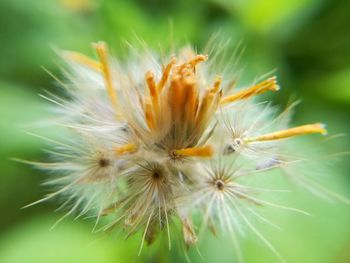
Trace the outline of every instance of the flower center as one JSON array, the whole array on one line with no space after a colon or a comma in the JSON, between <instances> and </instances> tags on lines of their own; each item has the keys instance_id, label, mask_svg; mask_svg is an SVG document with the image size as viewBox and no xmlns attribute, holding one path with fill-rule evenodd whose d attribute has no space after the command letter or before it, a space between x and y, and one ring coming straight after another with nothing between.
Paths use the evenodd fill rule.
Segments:
<instances>
[{"instance_id":1,"label":"flower center","mask_svg":"<svg viewBox=\"0 0 350 263\"><path fill-rule=\"evenodd\" d=\"M98 160L98 164L100 168L104 168L110 165L110 160L106 158L101 158Z\"/></svg>"},{"instance_id":2,"label":"flower center","mask_svg":"<svg viewBox=\"0 0 350 263\"><path fill-rule=\"evenodd\" d=\"M215 181L215 185L218 189L218 190L222 191L224 189L225 185L225 183L220 179L219 179Z\"/></svg>"}]
</instances>

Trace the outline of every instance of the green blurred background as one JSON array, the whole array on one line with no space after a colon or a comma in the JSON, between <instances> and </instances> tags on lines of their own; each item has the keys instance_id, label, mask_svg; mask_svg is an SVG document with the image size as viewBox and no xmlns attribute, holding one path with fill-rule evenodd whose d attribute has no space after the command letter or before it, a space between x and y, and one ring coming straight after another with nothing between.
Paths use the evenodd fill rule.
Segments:
<instances>
[{"instance_id":1,"label":"green blurred background","mask_svg":"<svg viewBox=\"0 0 350 263\"><path fill-rule=\"evenodd\" d=\"M322 121L327 123L330 134L348 133L350 129L350 0L206 0L202 1L188 0L173 1L151 0L0 0L0 7L0 106L0 263L83 262L186 262L181 252L173 248L170 253L163 249L158 253L159 242L150 248L145 248L141 257L137 257L140 236L124 241L121 233L103 234L91 234L93 222L68 218L50 232L50 227L63 213L54 211L59 202L50 202L25 209L21 207L43 196L47 191L40 184L47 176L25 165L10 161L11 157L33 160L44 160L43 142L26 134L32 124L48 117L47 103L37 95L45 89L59 94L59 89L52 78L44 70L42 66L60 77L58 60L52 48L69 49L92 55L90 43L99 40L107 41L116 55L123 55L121 41L134 39L136 35L142 38L152 47L167 46L174 42L179 45L191 42L200 50L212 35L220 31L220 38L230 38L232 48L241 41L245 49L240 66L245 69L241 79L249 80L275 69L283 90L275 95L274 103L283 106L291 94L303 99L294 118L295 123ZM277 224L281 226L283 230L276 230L261 226L262 232L276 247L288 262L350 262L350 207L337 202L326 202L301 191L291 197L295 204L303 207L314 216L308 217L271 211ZM208 237L198 246L206 262L234 262L231 243L223 238ZM350 158L346 155L330 167L326 186L331 185L340 193L349 196L350 184ZM240 241L247 262L280 262L252 233ZM339 152L349 149L349 138L345 136L326 144L327 151ZM203 262L195 249L188 253L193 262ZM43 133L54 136L58 131L47 129Z\"/></svg>"}]
</instances>

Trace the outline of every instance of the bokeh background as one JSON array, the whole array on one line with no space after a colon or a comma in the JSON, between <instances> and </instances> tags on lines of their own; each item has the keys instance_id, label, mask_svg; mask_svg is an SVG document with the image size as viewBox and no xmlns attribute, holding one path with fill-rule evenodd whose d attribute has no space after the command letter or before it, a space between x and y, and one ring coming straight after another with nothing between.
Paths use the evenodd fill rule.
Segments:
<instances>
[{"instance_id":1,"label":"bokeh background","mask_svg":"<svg viewBox=\"0 0 350 263\"><path fill-rule=\"evenodd\" d=\"M177 1L143 0L0 0L0 242L0 263L60 263L81 262L85 263L154 262L186 262L181 251L161 249L158 253L159 242L150 248L145 248L141 257L137 257L140 236L126 241L120 233L104 234L91 234L92 220L80 220L66 219L53 230L49 230L55 221L62 216L62 212L54 212L58 202L50 202L25 209L21 207L42 197L47 191L39 184L46 179L46 175L27 166L10 160L11 157L33 160L44 160L43 142L25 133L33 124L48 117L47 102L38 96L44 89L59 94L60 90L43 67L60 77L57 57L53 48L70 49L93 55L90 43L99 40L106 41L116 55L123 56L122 41L135 39L135 35L143 39L152 47L191 43L199 49L203 48L211 36L220 31L220 38L230 38L232 47L241 42L245 50L239 63L244 69L242 80L251 79L276 69L283 92L274 95L273 103L281 106L293 95L303 99L296 112L294 122L298 124L319 121L327 123L330 134L346 134L324 145L327 152L342 152L350 149L349 137L345 136L350 130L350 1L344 0L183 0ZM341 263L350 262L350 207L339 202L328 202L301 192L291 196L295 203L312 213L311 217L296 215L288 213L279 213L275 221L283 230L277 230L261 227L264 234L276 247L288 262ZM330 185L338 192L350 197L350 158L345 155L332 163L327 173L326 188ZM206 262L234 262L232 245L224 238L215 238L208 236L198 247ZM253 234L248 234L241 242L246 262L280 262ZM195 249L188 254L193 262L203 262ZM54 137L58 131L46 129L43 133Z\"/></svg>"}]
</instances>

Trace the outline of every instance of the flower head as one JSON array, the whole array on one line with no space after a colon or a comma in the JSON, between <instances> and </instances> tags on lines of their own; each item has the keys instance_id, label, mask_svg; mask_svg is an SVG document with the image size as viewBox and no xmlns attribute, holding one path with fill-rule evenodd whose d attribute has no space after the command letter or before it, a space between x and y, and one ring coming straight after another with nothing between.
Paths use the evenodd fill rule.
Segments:
<instances>
[{"instance_id":1,"label":"flower head","mask_svg":"<svg viewBox=\"0 0 350 263\"><path fill-rule=\"evenodd\" d=\"M61 53L68 66L66 72L67 82L64 86L71 99L49 98L60 108L61 124L70 129L72 136L64 142L56 142L56 150L52 153L56 159L56 163L38 164L43 168L54 172L60 176L49 183L58 186L58 190L40 201L59 195L65 198L64 206L70 206L69 214L79 211L78 215L91 214L98 219L106 214L114 217L104 229L109 229L115 226L124 228L128 236L140 230L143 234L142 242L152 243L160 231L167 231L170 245L170 223L177 218L182 222L183 239L187 247L194 246L198 240L196 226L191 220L194 212L202 215L202 229L210 228L215 234L218 228L225 228L235 239L235 248L240 247L235 237L246 224L278 255L274 248L257 230L245 215L245 211L249 211L258 217L262 218L253 207L270 206L300 212L300 210L265 201L259 197L260 188L255 188L244 184L244 180L251 175L280 166L282 159L281 147L287 139L306 134L326 134L323 124L317 123L288 128L289 114L293 105L275 118L273 107L252 101L254 97L265 92L277 92L279 87L275 76L245 88L233 89L234 82L230 77L217 72L215 64L207 62L211 56L196 53L192 48L181 49L177 55L170 56L164 65L153 55L141 56L131 61L119 62L109 56L106 43L100 42L94 45L99 60L94 60L78 53L68 51Z\"/></svg>"}]
</instances>

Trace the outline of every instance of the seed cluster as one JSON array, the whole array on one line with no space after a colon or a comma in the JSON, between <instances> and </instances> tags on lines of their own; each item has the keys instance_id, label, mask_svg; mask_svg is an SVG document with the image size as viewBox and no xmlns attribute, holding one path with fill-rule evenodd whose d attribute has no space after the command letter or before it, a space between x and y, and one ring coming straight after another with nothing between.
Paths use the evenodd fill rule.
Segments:
<instances>
[{"instance_id":1,"label":"seed cluster","mask_svg":"<svg viewBox=\"0 0 350 263\"><path fill-rule=\"evenodd\" d=\"M317 123L288 128L287 123L291 107L276 117L271 117L272 111L269 105L253 102L253 97L268 91L279 91L275 76L245 88L236 88L230 76L219 76L214 64L207 63L211 56L198 54L188 48L181 49L176 56L171 56L168 63L163 64L153 56L139 56L137 61L117 62L108 55L107 46L101 42L94 45L99 60L97 61L75 52L62 52L68 67L66 75L68 80L64 87L71 99L50 98L60 109L61 124L71 131L72 136L61 142L55 142L53 157L57 162L38 165L43 169L55 171L58 177L50 182L59 189L38 202L57 196L67 198L63 205L69 208L67 215L78 213L78 217L88 213L96 216L98 222L102 216L108 215L111 221L102 228L106 230L116 226L123 227L128 236L139 231L143 232L140 253L144 242L152 243L161 231L167 231L170 247L171 235L170 224L178 219L182 225L183 239L187 247L195 245L197 241L197 228L192 221L193 213L202 214L202 228L216 232L216 228L222 227L232 235L236 235L241 222L255 230L245 214L246 207L258 205L277 206L284 209L293 209L264 201L257 196L258 191L240 181L250 175L278 167L285 161L279 153L280 146L288 139L295 136L314 133L326 134L323 124Z\"/></svg>"}]
</instances>

